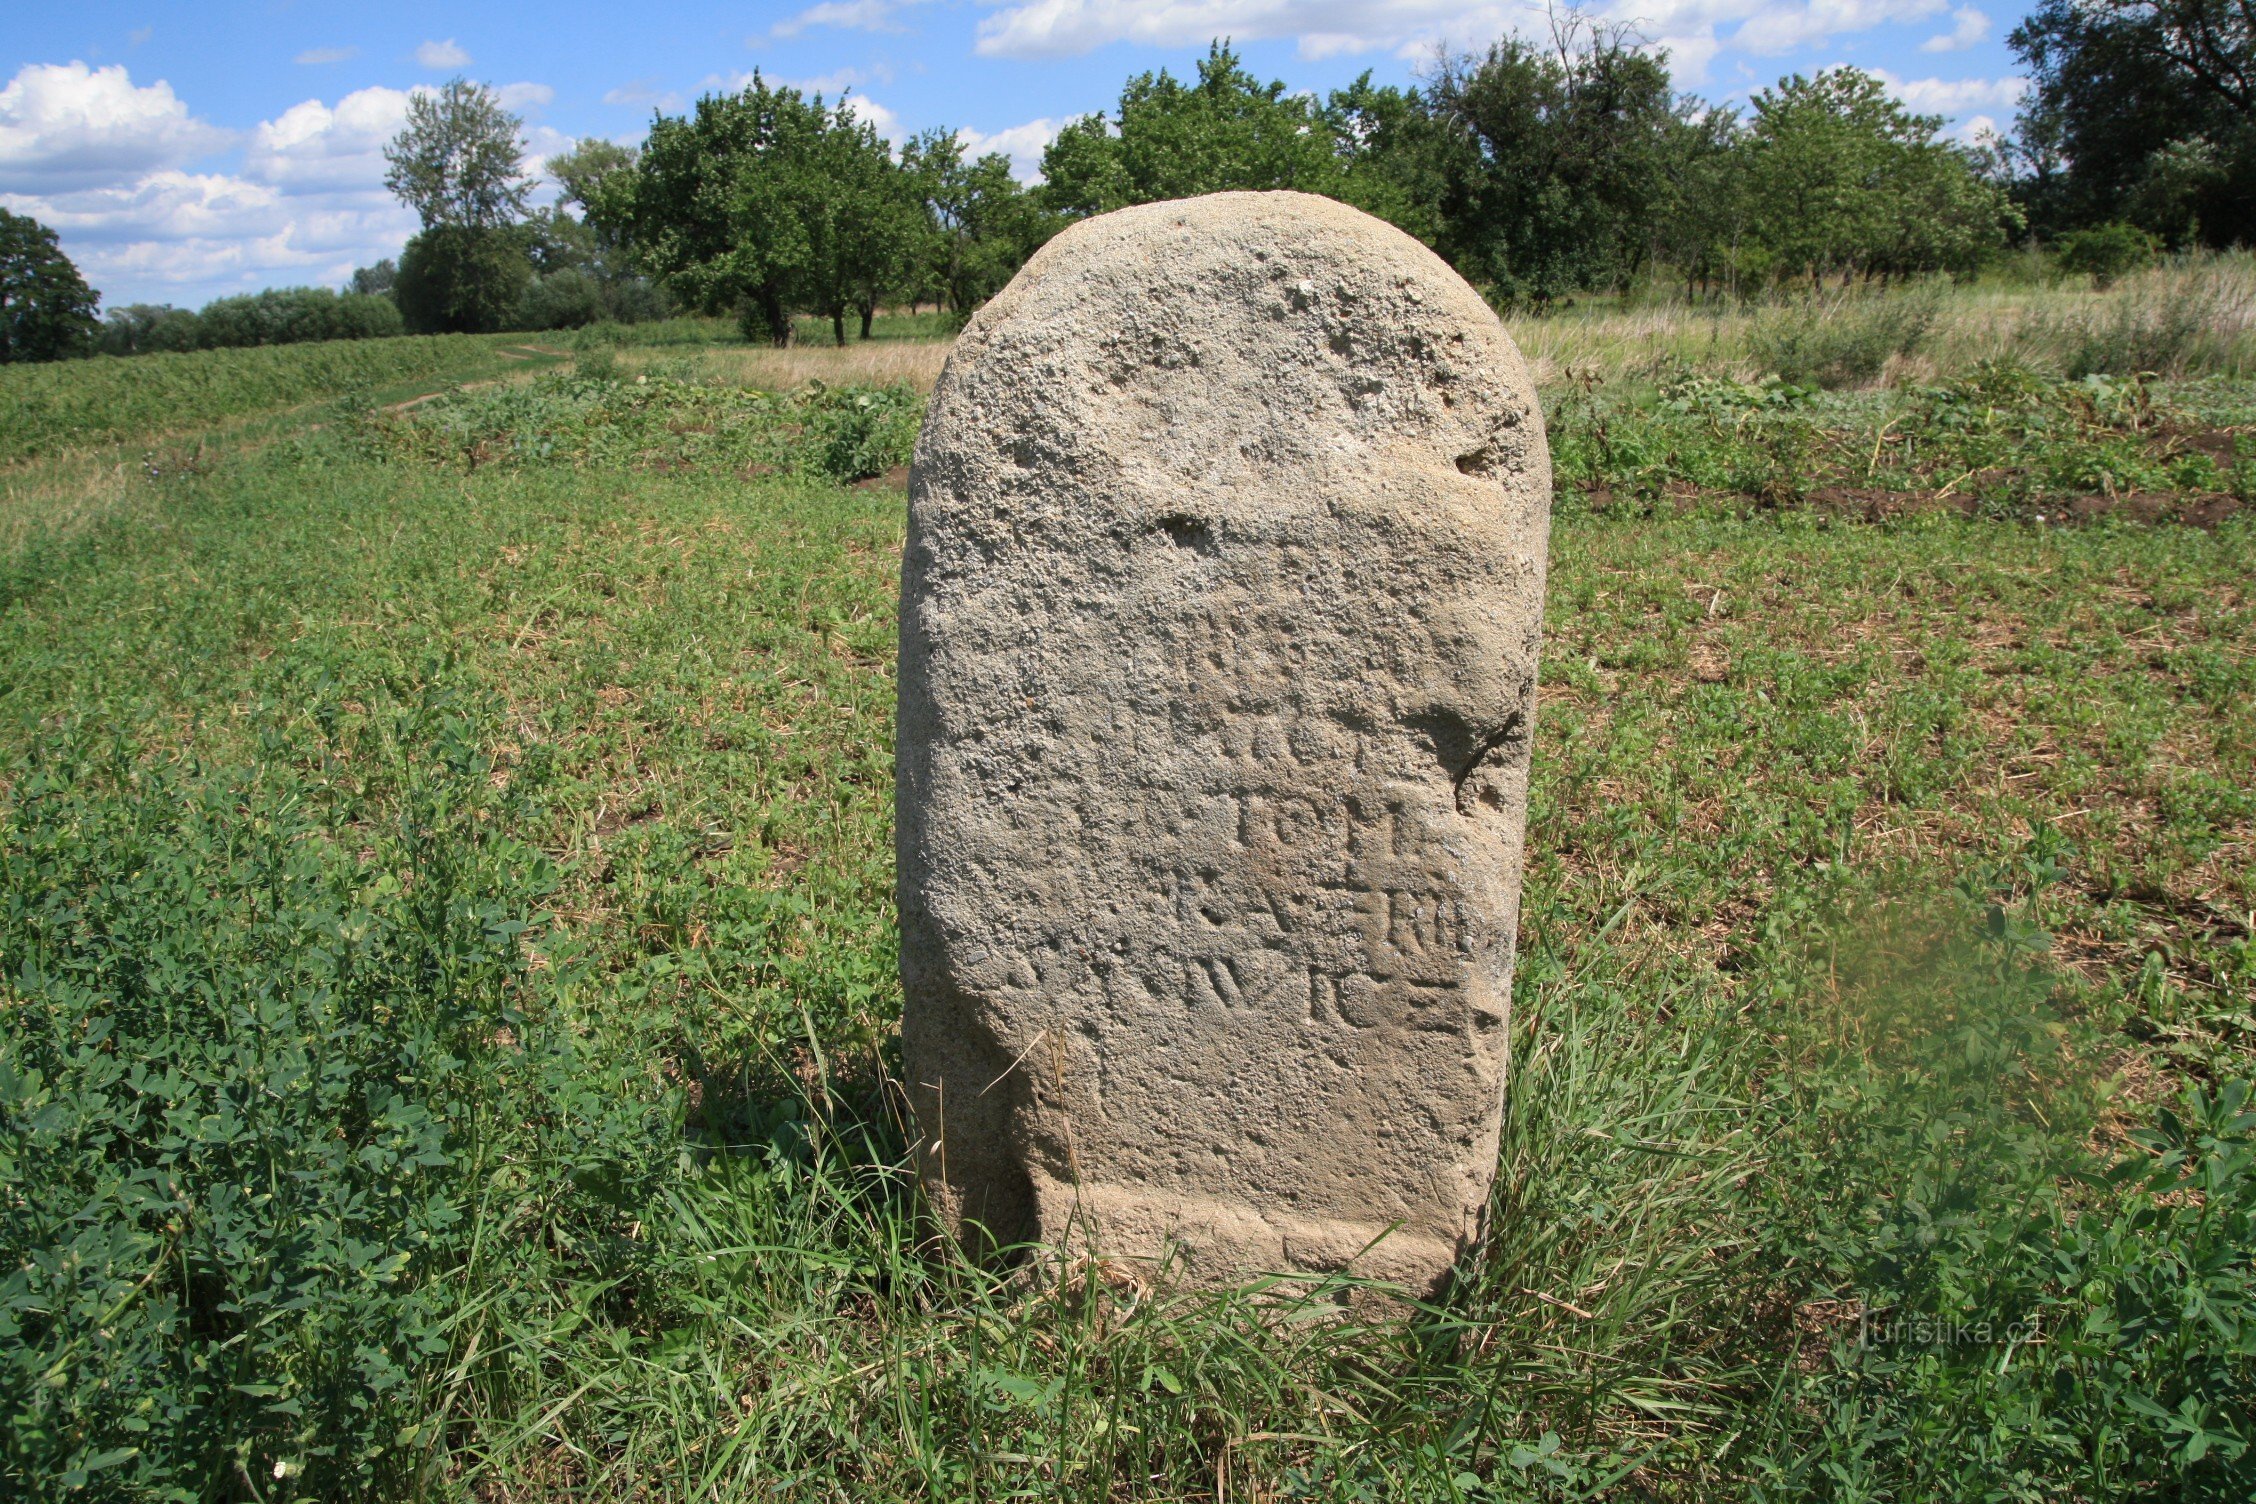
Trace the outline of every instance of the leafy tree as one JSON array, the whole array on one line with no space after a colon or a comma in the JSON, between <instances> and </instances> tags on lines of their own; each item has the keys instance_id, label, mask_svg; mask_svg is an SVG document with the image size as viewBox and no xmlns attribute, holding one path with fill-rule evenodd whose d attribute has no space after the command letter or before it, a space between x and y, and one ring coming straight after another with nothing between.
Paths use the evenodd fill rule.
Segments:
<instances>
[{"instance_id":1,"label":"leafy tree","mask_svg":"<svg viewBox=\"0 0 2256 1504\"><path fill-rule=\"evenodd\" d=\"M1754 228L1782 276L1807 276L1815 287L1828 275L1882 275L1970 267L1984 250L2001 243L2017 219L1999 188L1978 176L1968 154L1938 139L1941 118L1915 115L1890 96L1879 80L1856 69L1842 68L1788 78L1756 95L1741 158Z\"/></svg>"},{"instance_id":2,"label":"leafy tree","mask_svg":"<svg viewBox=\"0 0 2256 1504\"><path fill-rule=\"evenodd\" d=\"M62 248L54 231L34 219L0 208L0 363L49 361L88 352L97 329L95 312L100 296L89 287Z\"/></svg>"},{"instance_id":3,"label":"leafy tree","mask_svg":"<svg viewBox=\"0 0 2256 1504\"><path fill-rule=\"evenodd\" d=\"M1429 88L1429 107L1462 144L1445 158L1439 245L1460 269L1491 284L1505 299L1541 305L1574 288L1621 285L1639 270L1651 251L1651 229L1667 192L1666 149L1679 117L1664 56L1644 49L1623 28L1587 27L1570 15L1559 22L1548 50L1512 37L1493 44L1484 56L1444 59Z\"/></svg>"},{"instance_id":4,"label":"leafy tree","mask_svg":"<svg viewBox=\"0 0 2256 1504\"><path fill-rule=\"evenodd\" d=\"M737 312L747 334L788 344L793 311L807 307L834 314L835 326L852 302L856 256L883 242L869 220L879 212L868 180L849 181L844 192L827 175L875 170L864 151L873 137L843 102L835 109L790 87L771 87L758 73L739 94L705 96L687 118L657 117L634 175L622 225L642 264L671 292L696 309Z\"/></svg>"},{"instance_id":5,"label":"leafy tree","mask_svg":"<svg viewBox=\"0 0 2256 1504\"><path fill-rule=\"evenodd\" d=\"M161 351L176 352L197 349L200 344L200 321L194 312L168 305L134 304L109 310L96 341L100 353L123 356Z\"/></svg>"},{"instance_id":6,"label":"leafy tree","mask_svg":"<svg viewBox=\"0 0 2256 1504\"><path fill-rule=\"evenodd\" d=\"M862 338L868 338L876 306L906 276L921 241L920 207L910 178L894 163L890 150L871 124L857 117L848 101L842 100L817 137L816 175L828 188L816 200L807 220L811 250L808 297L813 310L830 320L837 345L846 344L845 319L848 311L859 313Z\"/></svg>"},{"instance_id":7,"label":"leafy tree","mask_svg":"<svg viewBox=\"0 0 2256 1504\"><path fill-rule=\"evenodd\" d=\"M2010 35L2010 44L2028 68L2032 84L2017 125L2016 154L2026 171L2017 189L2040 233L2055 233L2123 218L2179 243L2235 244L2256 240L2256 14L2245 0L2044 0Z\"/></svg>"},{"instance_id":8,"label":"leafy tree","mask_svg":"<svg viewBox=\"0 0 2256 1504\"><path fill-rule=\"evenodd\" d=\"M349 294L392 297L399 270L393 258L384 258L371 267L357 268L353 273L346 289Z\"/></svg>"},{"instance_id":9,"label":"leafy tree","mask_svg":"<svg viewBox=\"0 0 2256 1504\"><path fill-rule=\"evenodd\" d=\"M1437 116L1419 90L1374 85L1367 71L1346 89L1332 93L1323 111L1341 167L1341 178L1333 192L1343 200L1391 222L1433 247L1443 244L1448 227L1446 206L1452 182L1464 174L1473 144Z\"/></svg>"},{"instance_id":10,"label":"leafy tree","mask_svg":"<svg viewBox=\"0 0 2256 1504\"><path fill-rule=\"evenodd\" d=\"M492 89L457 77L438 90L411 95L406 126L385 148L387 189L417 212L426 231L441 226L491 230L510 224L524 213L531 186L523 170L522 120L505 109Z\"/></svg>"},{"instance_id":11,"label":"leafy tree","mask_svg":"<svg viewBox=\"0 0 2256 1504\"><path fill-rule=\"evenodd\" d=\"M462 225L438 225L410 239L400 258L395 297L409 333L488 332L506 328L534 274L520 238L500 229Z\"/></svg>"},{"instance_id":12,"label":"leafy tree","mask_svg":"<svg viewBox=\"0 0 2256 1504\"><path fill-rule=\"evenodd\" d=\"M1331 193L1340 187L1342 170L1329 120L1310 96L1288 94L1283 82L1259 83L1224 41L1217 40L1198 66L1196 82L1180 82L1167 72L1141 74L1125 84L1113 119L1093 114L1069 123L1044 152L1044 198L1051 207L1071 215L1095 214L1128 205L1230 190L1296 189Z\"/></svg>"},{"instance_id":13,"label":"leafy tree","mask_svg":"<svg viewBox=\"0 0 2256 1504\"><path fill-rule=\"evenodd\" d=\"M545 168L560 186L560 207L579 206L583 221L592 228L604 250L613 251L625 244L624 226L631 213L635 174L641 154L640 148L626 146L601 138L590 137L579 140L569 151L550 158Z\"/></svg>"},{"instance_id":14,"label":"leafy tree","mask_svg":"<svg viewBox=\"0 0 2256 1504\"><path fill-rule=\"evenodd\" d=\"M1008 158L999 152L968 160L956 132L931 131L912 139L903 149L902 168L923 208L925 230L917 264L908 273L911 285L962 318L994 295L1056 230L1060 220L1014 179Z\"/></svg>"}]
</instances>

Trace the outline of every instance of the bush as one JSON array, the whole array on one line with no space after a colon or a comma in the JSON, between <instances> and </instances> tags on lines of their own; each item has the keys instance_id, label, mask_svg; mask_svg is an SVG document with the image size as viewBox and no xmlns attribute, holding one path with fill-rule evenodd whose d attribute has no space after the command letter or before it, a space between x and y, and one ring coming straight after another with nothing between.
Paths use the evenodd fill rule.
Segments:
<instances>
[{"instance_id":1,"label":"bush","mask_svg":"<svg viewBox=\"0 0 2256 1504\"><path fill-rule=\"evenodd\" d=\"M513 323L514 328L537 331L580 328L600 320L605 314L603 290L597 280L579 269L566 269L536 278L527 287L517 306Z\"/></svg>"},{"instance_id":2,"label":"bush","mask_svg":"<svg viewBox=\"0 0 2256 1504\"><path fill-rule=\"evenodd\" d=\"M2159 243L2145 231L2126 223L2116 222L2066 234L2057 244L2057 262L2065 272L2090 274L2094 287L2103 290L2127 273L2149 264L2159 251Z\"/></svg>"},{"instance_id":3,"label":"bush","mask_svg":"<svg viewBox=\"0 0 2256 1504\"><path fill-rule=\"evenodd\" d=\"M1807 300L1765 312L1755 320L1748 334L1750 353L1764 371L1796 386L1834 388L1869 384L1880 375L1891 357L1911 355L1925 342L1940 313L1940 294L1930 288L1890 295Z\"/></svg>"},{"instance_id":4,"label":"bush","mask_svg":"<svg viewBox=\"0 0 2256 1504\"><path fill-rule=\"evenodd\" d=\"M469 701L427 686L358 723L332 683L317 715L353 727L342 744L289 749L313 769L344 755L382 802L291 772L282 725L265 729L273 760L215 773L170 757L145 761L89 725L17 763L0 836L0 938L13 995L0 1020L0 1167L10 1189L0 1221L0 1490L16 1498L91 1488L110 1498L338 1498L400 1493L433 1442L431 1392L473 1259L482 1262L480 1301L508 1302L514 1240L492 1236L490 1199L503 1169L538 1186L545 1231L592 1269L630 1245L611 1228L616 1198L637 1198L663 1160L641 1121L651 1088L584 1056L573 1031L552 1016L525 946L556 877L546 857L498 833L519 826L540 779L521 766L499 791Z\"/></svg>"},{"instance_id":5,"label":"bush","mask_svg":"<svg viewBox=\"0 0 2256 1504\"><path fill-rule=\"evenodd\" d=\"M489 332L507 328L534 273L518 237L506 231L442 225L424 231L409 241L400 258L395 292L407 329L412 333Z\"/></svg>"}]
</instances>

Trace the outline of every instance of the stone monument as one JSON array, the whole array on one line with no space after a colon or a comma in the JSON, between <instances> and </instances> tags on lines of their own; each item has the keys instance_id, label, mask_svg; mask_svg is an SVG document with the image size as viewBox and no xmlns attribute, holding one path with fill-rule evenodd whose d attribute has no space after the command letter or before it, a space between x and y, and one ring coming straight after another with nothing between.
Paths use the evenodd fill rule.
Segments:
<instances>
[{"instance_id":1,"label":"stone monument","mask_svg":"<svg viewBox=\"0 0 2256 1504\"><path fill-rule=\"evenodd\" d=\"M914 458L900 616L898 847L907 1083L919 1127L918 1164L939 1217L971 1244L1029 1242L1163 1264L1167 1278L1214 1285L1271 1270L1352 1271L1431 1292L1480 1233L1497 1153L1548 526L1549 460L1530 374L1492 311L1446 264L1403 232L1325 198L1292 193L1229 193L1108 213L1066 229L970 322L941 376Z\"/></svg>"}]
</instances>

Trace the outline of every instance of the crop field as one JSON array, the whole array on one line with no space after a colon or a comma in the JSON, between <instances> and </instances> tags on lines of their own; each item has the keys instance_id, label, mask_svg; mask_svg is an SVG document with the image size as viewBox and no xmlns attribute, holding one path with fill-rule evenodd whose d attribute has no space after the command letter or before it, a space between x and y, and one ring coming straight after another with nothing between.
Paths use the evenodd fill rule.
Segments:
<instances>
[{"instance_id":1,"label":"crop field","mask_svg":"<svg viewBox=\"0 0 2256 1504\"><path fill-rule=\"evenodd\" d=\"M1593 307L1522 327L1552 424L1557 511L1495 1236L1430 1308L1290 1279L1193 1298L1108 1266L1038 1289L930 1246L903 1162L891 882L893 646L904 463L945 344L910 337L764 351L694 321L516 344L401 340L183 356L162 401L107 386L108 361L46 367L0 432L0 1494L80 1499L1505 1500L2248 1498L2256 1489L2256 948L2256 389L2245 265L2226 262L2078 295L1910 294L1724 319ZM2171 322L2173 277L2212 279L2198 320Z\"/></svg>"}]
</instances>

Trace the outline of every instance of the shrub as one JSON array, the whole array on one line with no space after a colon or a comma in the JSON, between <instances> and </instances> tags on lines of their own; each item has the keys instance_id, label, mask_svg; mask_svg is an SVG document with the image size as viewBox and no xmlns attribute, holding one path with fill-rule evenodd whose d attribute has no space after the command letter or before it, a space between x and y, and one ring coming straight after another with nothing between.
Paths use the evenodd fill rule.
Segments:
<instances>
[{"instance_id":1,"label":"shrub","mask_svg":"<svg viewBox=\"0 0 2256 1504\"><path fill-rule=\"evenodd\" d=\"M533 279L519 300L513 321L514 327L526 330L547 330L579 328L594 323L605 315L603 290L595 279L579 269L566 269Z\"/></svg>"},{"instance_id":2,"label":"shrub","mask_svg":"<svg viewBox=\"0 0 2256 1504\"><path fill-rule=\"evenodd\" d=\"M424 231L409 241L399 261L395 295L410 333L488 332L506 328L533 274L519 238L505 231L442 225Z\"/></svg>"},{"instance_id":3,"label":"shrub","mask_svg":"<svg viewBox=\"0 0 2256 1504\"><path fill-rule=\"evenodd\" d=\"M2120 277L2152 262L2159 250L2158 242L2146 232L2127 223L2115 222L2069 233L2058 241L2057 257L2060 267L2067 272L2089 274L2095 288L2105 290Z\"/></svg>"},{"instance_id":4,"label":"shrub","mask_svg":"<svg viewBox=\"0 0 2256 1504\"><path fill-rule=\"evenodd\" d=\"M1925 342L1940 313L1940 294L1922 289L1893 295L1806 300L1767 311L1755 319L1748 336L1750 352L1762 369L1793 385L1832 388L1869 384L1879 376L1891 357L1913 354Z\"/></svg>"},{"instance_id":5,"label":"shrub","mask_svg":"<svg viewBox=\"0 0 2256 1504\"><path fill-rule=\"evenodd\" d=\"M95 1489L110 1498L351 1497L396 1493L431 1445L429 1393L473 1259L490 1282L477 1298L507 1305L514 1244L486 1225L500 1171L532 1185L557 1238L593 1269L618 1247L608 1207L642 1187L659 1162L639 1121L651 1091L590 1059L552 1010L525 948L555 875L545 857L505 836L539 792L537 767L496 785L470 702L426 685L327 748L286 745L286 727L268 726L266 757L250 768L209 772L176 758L144 759L88 726L19 761L0 833L0 940L10 997L0 1021L0 1350L0 1492ZM335 756L392 797L379 803L285 769ZM331 683L316 715L333 725L352 716Z\"/></svg>"}]
</instances>

